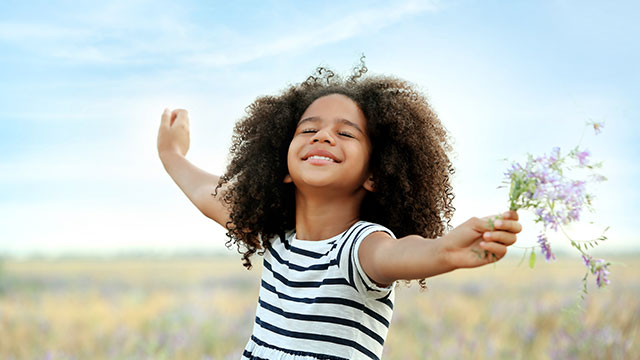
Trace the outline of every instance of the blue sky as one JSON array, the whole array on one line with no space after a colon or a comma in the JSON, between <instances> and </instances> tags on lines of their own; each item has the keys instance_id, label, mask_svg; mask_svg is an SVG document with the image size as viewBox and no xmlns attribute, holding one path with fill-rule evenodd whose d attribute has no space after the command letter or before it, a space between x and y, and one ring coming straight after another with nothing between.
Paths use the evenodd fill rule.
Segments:
<instances>
[{"instance_id":1,"label":"blue sky","mask_svg":"<svg viewBox=\"0 0 640 360\"><path fill-rule=\"evenodd\" d=\"M0 4L0 253L11 254L87 252L108 253L139 250L223 249L224 235L217 225L200 215L165 174L154 148L160 113L165 107L189 109L193 141L188 158L210 172L223 172L234 122L243 115L244 108L260 95L275 93L290 84L304 80L317 65L327 65L340 72L348 72L364 52L370 72L396 75L410 81L425 92L454 139L455 159L456 225L470 216L482 216L502 211L507 205L505 189L497 189L506 166L501 158L523 159L525 153L545 153L555 145L567 149L577 144L586 120L605 121L604 133L596 137L589 133L581 141L597 159L605 161L603 173L611 180L592 189L596 197L596 225L610 225L610 241L601 246L599 252L640 250L640 241L633 226L640 214L637 159L640 155L640 107L637 96L640 92L640 29L635 18L640 8L632 2L565 1L513 2L482 1L335 1L316 3L290 1L222 2L213 5L203 1L20 2L8 0ZM537 228L530 226L520 237L521 246L534 245ZM598 230L587 226L573 229L577 233Z\"/></svg>"}]
</instances>

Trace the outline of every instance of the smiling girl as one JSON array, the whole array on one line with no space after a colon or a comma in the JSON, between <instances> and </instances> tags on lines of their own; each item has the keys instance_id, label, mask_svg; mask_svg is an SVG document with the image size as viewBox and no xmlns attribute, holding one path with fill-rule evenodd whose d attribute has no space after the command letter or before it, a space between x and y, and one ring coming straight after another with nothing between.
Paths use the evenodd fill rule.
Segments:
<instances>
[{"instance_id":1,"label":"smiling girl","mask_svg":"<svg viewBox=\"0 0 640 360\"><path fill-rule=\"evenodd\" d=\"M319 68L313 76L275 96L260 97L248 107L247 115L236 124L231 153L232 160L221 178L198 168L185 159L189 146L188 114L186 110L166 110L162 115L158 139L158 151L166 171L201 212L227 229L228 245L236 244L246 267L251 268L251 256L257 252L263 256L262 279L253 332L242 355L242 359L380 359L393 311L394 287L397 280L418 280L424 287L424 279L460 268L478 267L502 258L521 230L516 212L507 212L491 224L488 218L473 218L447 232L453 211L450 178L453 168L448 156L450 150L445 129L425 98L407 82L388 76L365 76L366 68L363 63L350 78L343 79L327 69Z\"/></svg>"}]
</instances>

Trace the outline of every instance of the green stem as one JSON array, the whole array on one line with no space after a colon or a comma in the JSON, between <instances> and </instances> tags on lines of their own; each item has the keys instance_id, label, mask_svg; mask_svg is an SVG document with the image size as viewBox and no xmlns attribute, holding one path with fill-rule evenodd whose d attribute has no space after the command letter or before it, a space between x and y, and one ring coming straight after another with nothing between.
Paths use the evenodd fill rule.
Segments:
<instances>
[{"instance_id":1,"label":"green stem","mask_svg":"<svg viewBox=\"0 0 640 360\"><path fill-rule=\"evenodd\" d=\"M583 131L577 145L577 147L579 147L583 139L588 127L590 126L588 124L584 126Z\"/></svg>"}]
</instances>

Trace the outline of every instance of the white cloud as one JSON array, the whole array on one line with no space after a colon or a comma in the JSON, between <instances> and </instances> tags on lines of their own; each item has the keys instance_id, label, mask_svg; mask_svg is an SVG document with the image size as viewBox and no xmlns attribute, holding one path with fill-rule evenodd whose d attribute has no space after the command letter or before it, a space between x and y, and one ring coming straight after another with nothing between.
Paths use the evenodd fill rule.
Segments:
<instances>
[{"instance_id":1,"label":"white cloud","mask_svg":"<svg viewBox=\"0 0 640 360\"><path fill-rule=\"evenodd\" d=\"M170 56L172 52L191 51L198 43L193 36L195 31L190 24L181 8L171 3L161 5L144 1L112 1L95 6L91 4L84 4L70 8L50 10L58 16L47 16L44 21L8 21L0 22L0 39L47 57L57 58L72 63L148 63L152 57L159 55Z\"/></svg>"},{"instance_id":2,"label":"white cloud","mask_svg":"<svg viewBox=\"0 0 640 360\"><path fill-rule=\"evenodd\" d=\"M0 39L9 42L17 43L35 41L39 42L52 41L59 41L63 39L67 41L73 41L84 40L90 37L93 32L83 29L40 23L33 23L10 21L0 22Z\"/></svg>"},{"instance_id":3,"label":"white cloud","mask_svg":"<svg viewBox=\"0 0 640 360\"><path fill-rule=\"evenodd\" d=\"M369 8L354 14L348 15L331 21L317 29L307 24L290 29L289 33L279 38L274 39L270 38L256 39L252 45L244 48L234 48L218 51L200 53L184 58L188 62L201 65L214 66L220 66L243 63L266 57L299 50L313 48L341 41L367 33L373 33L400 21L405 18L417 15L427 11L436 11L437 7L433 1L408 1L398 5L397 1L391 6L373 9Z\"/></svg>"},{"instance_id":4,"label":"white cloud","mask_svg":"<svg viewBox=\"0 0 640 360\"><path fill-rule=\"evenodd\" d=\"M345 40L363 34L372 33L412 16L429 11L437 11L436 2L411 0L384 7L364 10L335 19L320 19L315 21L323 26L291 25L284 35L276 37L272 34L266 37L242 35L234 29L208 24L206 29L191 22L186 11L175 5L159 10L152 4L145 1L132 2L124 1L111 2L96 8L74 10L67 17L70 23L64 25L36 22L0 22L0 39L49 57L57 58L73 63L125 63L134 64L155 63L168 60L182 63L216 67L243 63L262 58L303 49L308 49Z\"/></svg>"}]
</instances>

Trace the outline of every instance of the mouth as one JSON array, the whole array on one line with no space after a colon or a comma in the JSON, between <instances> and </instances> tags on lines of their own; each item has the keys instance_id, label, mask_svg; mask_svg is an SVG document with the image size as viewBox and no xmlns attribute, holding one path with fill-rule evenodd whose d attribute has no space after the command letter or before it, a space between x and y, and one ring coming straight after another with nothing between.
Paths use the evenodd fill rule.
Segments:
<instances>
[{"instance_id":1,"label":"mouth","mask_svg":"<svg viewBox=\"0 0 640 360\"><path fill-rule=\"evenodd\" d=\"M336 161L328 157L314 155L307 158L306 160L321 160L325 161L336 162Z\"/></svg>"},{"instance_id":2,"label":"mouth","mask_svg":"<svg viewBox=\"0 0 640 360\"><path fill-rule=\"evenodd\" d=\"M321 162L340 163L341 161L334 156L334 155L327 151L321 150L312 150L305 155L302 159L304 162L309 160L313 162Z\"/></svg>"}]
</instances>

